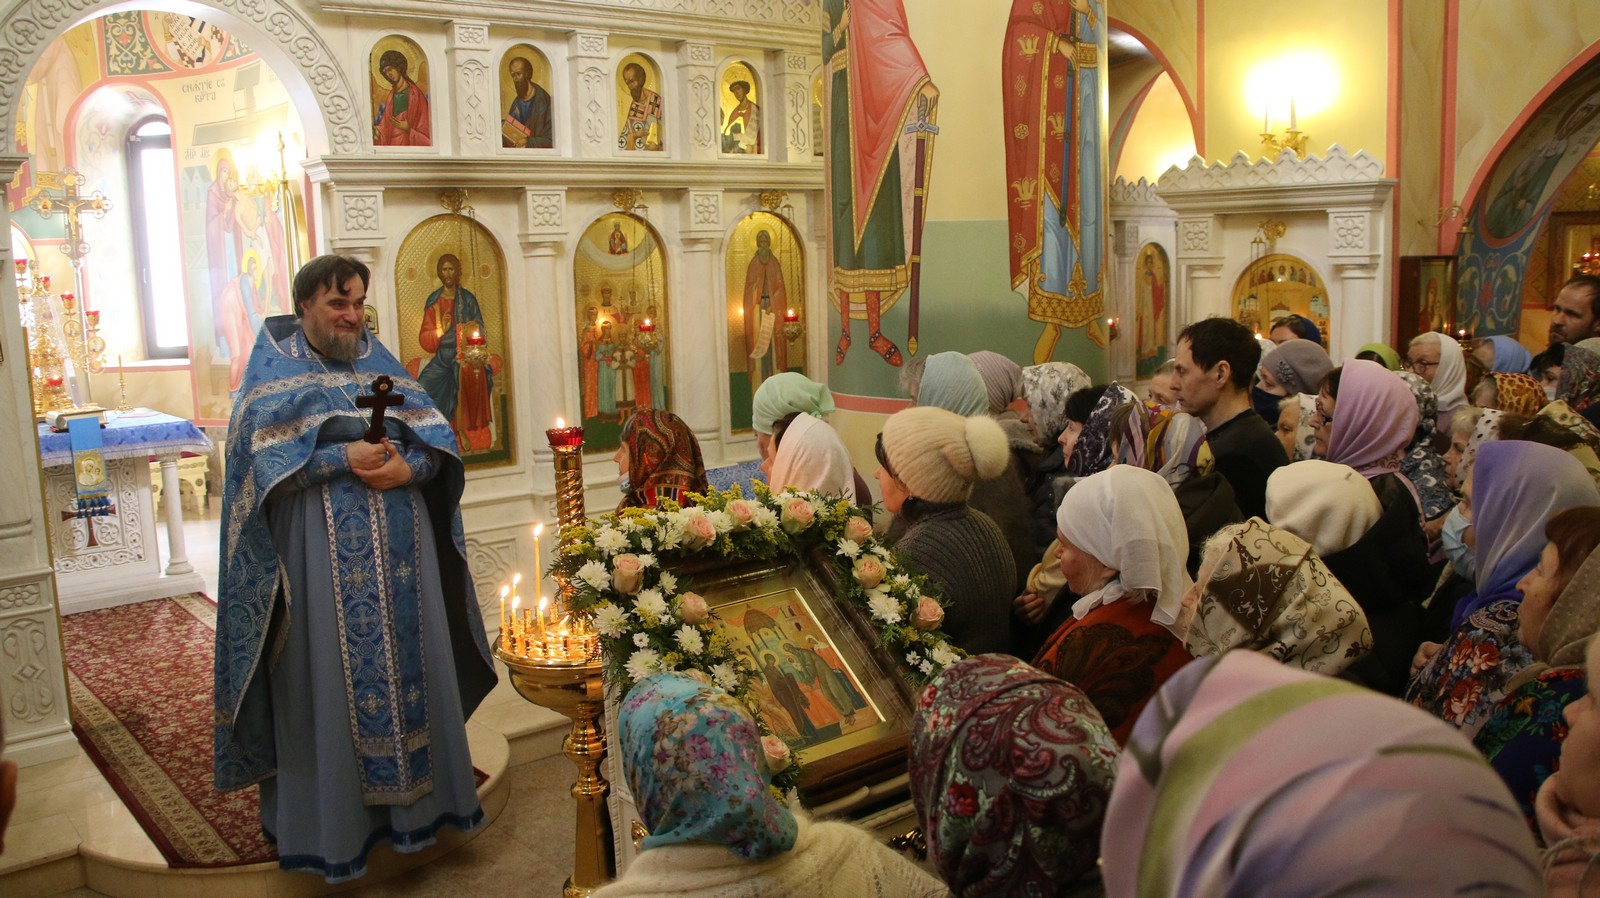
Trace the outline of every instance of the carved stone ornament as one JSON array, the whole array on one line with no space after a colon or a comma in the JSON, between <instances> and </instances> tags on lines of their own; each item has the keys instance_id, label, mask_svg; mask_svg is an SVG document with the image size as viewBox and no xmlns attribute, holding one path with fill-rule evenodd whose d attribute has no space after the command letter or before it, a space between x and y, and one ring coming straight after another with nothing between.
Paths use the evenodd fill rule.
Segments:
<instances>
[{"instance_id":1,"label":"carved stone ornament","mask_svg":"<svg viewBox=\"0 0 1600 898\"><path fill-rule=\"evenodd\" d=\"M579 78L582 97L582 121L581 132L584 143L592 147L607 145L610 134L605 115L606 108L602 100L607 81L604 71L598 67L589 67L580 72Z\"/></svg>"},{"instance_id":2,"label":"carved stone ornament","mask_svg":"<svg viewBox=\"0 0 1600 898\"><path fill-rule=\"evenodd\" d=\"M789 143L791 148L802 153L807 149L809 142L808 137L810 122L811 103L809 90L802 84L793 84L788 87L787 95L789 114Z\"/></svg>"},{"instance_id":3,"label":"carved stone ornament","mask_svg":"<svg viewBox=\"0 0 1600 898\"><path fill-rule=\"evenodd\" d=\"M687 58L692 64L709 65L714 62L714 47L708 43L690 42L685 44Z\"/></svg>"},{"instance_id":4,"label":"carved stone ornament","mask_svg":"<svg viewBox=\"0 0 1600 898\"><path fill-rule=\"evenodd\" d=\"M209 7L227 12L242 21L242 28L231 23L228 27L252 46L275 44L292 62L315 97L331 151L338 153L356 153L370 148L370 130L365 123L365 101L358 103L335 52L295 7L273 0L206 0ZM20 0L0 24L0 125L6 134L15 134L17 104L27 76L49 42L92 14L106 7L104 0Z\"/></svg>"},{"instance_id":5,"label":"carved stone ornament","mask_svg":"<svg viewBox=\"0 0 1600 898\"><path fill-rule=\"evenodd\" d=\"M374 192L353 193L340 192L340 212L341 230L347 234L378 234L382 232L382 207L381 194Z\"/></svg>"},{"instance_id":6,"label":"carved stone ornament","mask_svg":"<svg viewBox=\"0 0 1600 898\"><path fill-rule=\"evenodd\" d=\"M1329 215L1329 225L1332 238L1331 244L1334 251L1363 251L1367 249L1367 236L1368 216L1364 213L1336 214Z\"/></svg>"},{"instance_id":7,"label":"carved stone ornament","mask_svg":"<svg viewBox=\"0 0 1600 898\"><path fill-rule=\"evenodd\" d=\"M812 67L809 57L803 53L784 53L785 65L786 70L792 72L809 73Z\"/></svg>"},{"instance_id":8,"label":"carved stone ornament","mask_svg":"<svg viewBox=\"0 0 1600 898\"><path fill-rule=\"evenodd\" d=\"M52 641L49 629L43 621L29 617L9 621L0 634L0 669L11 672L4 692L7 696L7 710L15 720L31 723L44 719L55 710L56 696L51 684L51 674L60 668L59 659L53 659L49 650Z\"/></svg>"},{"instance_id":9,"label":"carved stone ornament","mask_svg":"<svg viewBox=\"0 0 1600 898\"><path fill-rule=\"evenodd\" d=\"M692 223L697 228L715 228L720 226L722 201L721 192L701 192L695 191L690 193L690 204L692 212Z\"/></svg>"},{"instance_id":10,"label":"carved stone ornament","mask_svg":"<svg viewBox=\"0 0 1600 898\"><path fill-rule=\"evenodd\" d=\"M1157 191L1156 185L1143 177L1132 183L1119 176L1111 184L1109 190L1109 200L1113 206L1121 204L1136 205L1151 205L1166 206Z\"/></svg>"},{"instance_id":11,"label":"carved stone ornament","mask_svg":"<svg viewBox=\"0 0 1600 898\"><path fill-rule=\"evenodd\" d=\"M474 144L485 142L489 139L488 133L487 96L489 82L487 64L476 58L462 61L458 68L458 88L463 106L461 120L464 136Z\"/></svg>"},{"instance_id":12,"label":"carved stone ornament","mask_svg":"<svg viewBox=\"0 0 1600 898\"><path fill-rule=\"evenodd\" d=\"M24 583L0 588L0 611L11 611L27 607L42 606L44 602L43 593L39 584L35 583Z\"/></svg>"},{"instance_id":13,"label":"carved stone ornament","mask_svg":"<svg viewBox=\"0 0 1600 898\"><path fill-rule=\"evenodd\" d=\"M533 233L562 233L564 222L564 206L565 194L561 191L543 191L537 192L530 190L525 193L523 208L524 214L524 230Z\"/></svg>"},{"instance_id":14,"label":"carved stone ornament","mask_svg":"<svg viewBox=\"0 0 1600 898\"><path fill-rule=\"evenodd\" d=\"M451 36L453 48L460 49L489 49L489 28L487 23L475 21L471 22L458 21L450 23L452 27Z\"/></svg>"},{"instance_id":15,"label":"carved stone ornament","mask_svg":"<svg viewBox=\"0 0 1600 898\"><path fill-rule=\"evenodd\" d=\"M1284 151L1275 161L1253 160L1241 150L1226 166L1219 162L1206 165L1200 157L1193 157L1185 168L1171 168L1159 178L1157 184L1162 196L1189 191L1210 191L1237 188L1269 186L1292 186L1374 181L1383 178L1383 163L1361 151L1349 156L1338 144L1333 144L1323 157L1310 156L1300 160L1291 150Z\"/></svg>"},{"instance_id":16,"label":"carved stone ornament","mask_svg":"<svg viewBox=\"0 0 1600 898\"><path fill-rule=\"evenodd\" d=\"M481 610L486 621L499 621L499 608L489 606L497 601L499 585L510 581L518 553L515 537L487 540L468 537L466 541L468 566L476 591Z\"/></svg>"},{"instance_id":17,"label":"carved stone ornament","mask_svg":"<svg viewBox=\"0 0 1600 898\"><path fill-rule=\"evenodd\" d=\"M1184 219L1179 221L1180 244L1183 254L1205 254L1210 251L1212 222L1210 218Z\"/></svg>"},{"instance_id":18,"label":"carved stone ornament","mask_svg":"<svg viewBox=\"0 0 1600 898\"><path fill-rule=\"evenodd\" d=\"M703 75L692 77L689 83L691 105L694 111L694 119L692 134L695 145L703 149L714 146L718 127L712 117L712 104L713 92L711 79Z\"/></svg>"},{"instance_id":19,"label":"carved stone ornament","mask_svg":"<svg viewBox=\"0 0 1600 898\"><path fill-rule=\"evenodd\" d=\"M608 48L608 37L605 33L587 32L577 33L576 40L577 50L581 55L596 56L605 56Z\"/></svg>"}]
</instances>

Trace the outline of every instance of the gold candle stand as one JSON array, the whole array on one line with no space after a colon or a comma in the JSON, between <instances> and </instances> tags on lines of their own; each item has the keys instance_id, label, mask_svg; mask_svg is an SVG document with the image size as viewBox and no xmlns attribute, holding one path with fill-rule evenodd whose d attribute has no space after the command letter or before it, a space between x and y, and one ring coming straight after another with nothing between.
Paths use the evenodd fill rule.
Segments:
<instances>
[{"instance_id":1,"label":"gold candle stand","mask_svg":"<svg viewBox=\"0 0 1600 898\"><path fill-rule=\"evenodd\" d=\"M563 887L563 898L585 898L614 876L610 820L605 800L609 787L600 767L607 749L603 725L604 699L602 664L598 651L583 661L538 660L506 650L503 633L494 653L507 666L513 687L527 700L572 719L572 728L563 745L565 756L575 764L579 774L570 791L576 802L575 851L574 871ZM582 479L582 427L562 427L546 431L555 457L558 523L561 528L585 521ZM557 588L570 609L571 587L566 578L557 576Z\"/></svg>"}]
</instances>

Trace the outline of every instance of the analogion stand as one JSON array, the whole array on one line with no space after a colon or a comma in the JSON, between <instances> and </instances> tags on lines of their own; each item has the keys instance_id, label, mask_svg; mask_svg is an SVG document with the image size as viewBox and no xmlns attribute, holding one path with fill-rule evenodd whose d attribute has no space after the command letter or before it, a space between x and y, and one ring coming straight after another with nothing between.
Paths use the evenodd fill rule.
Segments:
<instances>
[{"instance_id":1,"label":"analogion stand","mask_svg":"<svg viewBox=\"0 0 1600 898\"><path fill-rule=\"evenodd\" d=\"M210 453L212 442L191 422L145 408L107 415L111 420L102 431L110 488L111 513L96 517L78 516L69 436L38 426L46 510L61 614L67 614L201 591L207 586L187 558L177 463L182 452ZM154 456L160 464L170 556L164 568L158 556L149 459Z\"/></svg>"}]
</instances>

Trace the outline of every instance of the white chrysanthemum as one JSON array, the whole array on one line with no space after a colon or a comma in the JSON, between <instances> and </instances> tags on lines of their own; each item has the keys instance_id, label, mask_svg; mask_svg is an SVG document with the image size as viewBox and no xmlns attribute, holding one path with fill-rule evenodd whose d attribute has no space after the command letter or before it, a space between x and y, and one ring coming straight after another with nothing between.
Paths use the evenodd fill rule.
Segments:
<instances>
[{"instance_id":1,"label":"white chrysanthemum","mask_svg":"<svg viewBox=\"0 0 1600 898\"><path fill-rule=\"evenodd\" d=\"M919 586L911 585L905 589L905 597L909 602L914 603L922 597Z\"/></svg>"},{"instance_id":2,"label":"white chrysanthemum","mask_svg":"<svg viewBox=\"0 0 1600 898\"><path fill-rule=\"evenodd\" d=\"M711 666L710 673L717 685L730 692L734 691L738 685L739 677L737 669L731 664L724 662L720 662Z\"/></svg>"},{"instance_id":3,"label":"white chrysanthemum","mask_svg":"<svg viewBox=\"0 0 1600 898\"><path fill-rule=\"evenodd\" d=\"M654 540L648 537L641 538L641 548L647 552L652 551L655 547Z\"/></svg>"},{"instance_id":4,"label":"white chrysanthemum","mask_svg":"<svg viewBox=\"0 0 1600 898\"><path fill-rule=\"evenodd\" d=\"M673 595L677 591L678 582L676 576L669 572L664 571L660 574L658 582L659 586L664 595L669 596Z\"/></svg>"},{"instance_id":5,"label":"white chrysanthemum","mask_svg":"<svg viewBox=\"0 0 1600 898\"><path fill-rule=\"evenodd\" d=\"M861 551L861 547L856 542L847 539L839 541L836 552L839 555L854 559L859 558Z\"/></svg>"},{"instance_id":6,"label":"white chrysanthemum","mask_svg":"<svg viewBox=\"0 0 1600 898\"><path fill-rule=\"evenodd\" d=\"M957 662L960 656L948 642L941 641L928 652L929 656L934 663L941 667L946 667Z\"/></svg>"},{"instance_id":7,"label":"white chrysanthemum","mask_svg":"<svg viewBox=\"0 0 1600 898\"><path fill-rule=\"evenodd\" d=\"M898 574L890 580L890 584L897 588L903 588L911 584L910 576L903 574Z\"/></svg>"},{"instance_id":8,"label":"white chrysanthemum","mask_svg":"<svg viewBox=\"0 0 1600 898\"><path fill-rule=\"evenodd\" d=\"M881 559L890 559L891 553L889 549L881 545L876 545L870 550Z\"/></svg>"},{"instance_id":9,"label":"white chrysanthemum","mask_svg":"<svg viewBox=\"0 0 1600 898\"><path fill-rule=\"evenodd\" d=\"M711 510L705 514L712 522L718 534L723 534L732 531L735 525L735 521L731 515L725 511L719 510Z\"/></svg>"},{"instance_id":10,"label":"white chrysanthemum","mask_svg":"<svg viewBox=\"0 0 1600 898\"><path fill-rule=\"evenodd\" d=\"M594 623L596 630L606 637L616 637L625 632L627 625L627 613L622 609L614 604L607 602L596 608L594 615Z\"/></svg>"},{"instance_id":11,"label":"white chrysanthemum","mask_svg":"<svg viewBox=\"0 0 1600 898\"><path fill-rule=\"evenodd\" d=\"M665 550L676 548L681 544L682 538L681 528L675 524L669 527L665 523L658 533L659 539L654 546L643 546L648 550L658 549Z\"/></svg>"},{"instance_id":12,"label":"white chrysanthemum","mask_svg":"<svg viewBox=\"0 0 1600 898\"><path fill-rule=\"evenodd\" d=\"M918 665L918 669L926 676L931 676L934 671L934 666L929 660L924 660Z\"/></svg>"},{"instance_id":13,"label":"white chrysanthemum","mask_svg":"<svg viewBox=\"0 0 1600 898\"><path fill-rule=\"evenodd\" d=\"M675 638L678 645L686 652L692 655L698 654L704 650L704 641L700 632L693 626L685 624L676 631Z\"/></svg>"},{"instance_id":14,"label":"white chrysanthemum","mask_svg":"<svg viewBox=\"0 0 1600 898\"><path fill-rule=\"evenodd\" d=\"M649 644L649 635L643 632L636 632L633 637L633 642L637 648L646 648Z\"/></svg>"},{"instance_id":15,"label":"white chrysanthemum","mask_svg":"<svg viewBox=\"0 0 1600 898\"><path fill-rule=\"evenodd\" d=\"M899 624L903 618L903 612L899 602L893 597L878 591L871 591L868 606L873 617L887 624Z\"/></svg>"},{"instance_id":16,"label":"white chrysanthemum","mask_svg":"<svg viewBox=\"0 0 1600 898\"><path fill-rule=\"evenodd\" d=\"M577 577L593 589L597 591L603 591L610 587L611 577L605 563L597 561L589 561L577 570Z\"/></svg>"},{"instance_id":17,"label":"white chrysanthemum","mask_svg":"<svg viewBox=\"0 0 1600 898\"><path fill-rule=\"evenodd\" d=\"M753 525L762 529L771 529L778 526L779 522L779 518L777 514L769 508L763 505L756 508L753 514L752 521Z\"/></svg>"},{"instance_id":18,"label":"white chrysanthemum","mask_svg":"<svg viewBox=\"0 0 1600 898\"><path fill-rule=\"evenodd\" d=\"M642 522L632 517L624 517L618 521L617 526L623 533L630 533L639 531L645 529L646 525Z\"/></svg>"},{"instance_id":19,"label":"white chrysanthemum","mask_svg":"<svg viewBox=\"0 0 1600 898\"><path fill-rule=\"evenodd\" d=\"M613 527L607 526L601 528L594 537L594 545L607 555L613 555L627 548L628 544L627 536L621 531Z\"/></svg>"},{"instance_id":20,"label":"white chrysanthemum","mask_svg":"<svg viewBox=\"0 0 1600 898\"><path fill-rule=\"evenodd\" d=\"M639 556L641 568L649 568L655 566L657 563L657 558L652 554L643 554Z\"/></svg>"},{"instance_id":21,"label":"white chrysanthemum","mask_svg":"<svg viewBox=\"0 0 1600 898\"><path fill-rule=\"evenodd\" d=\"M650 616L659 620L669 616L669 609L664 597L659 589L647 588L639 591L636 598L636 609L641 614Z\"/></svg>"},{"instance_id":22,"label":"white chrysanthemum","mask_svg":"<svg viewBox=\"0 0 1600 898\"><path fill-rule=\"evenodd\" d=\"M635 681L642 680L661 669L661 655L652 649L645 648L634 652L627 662L625 668L629 676Z\"/></svg>"},{"instance_id":23,"label":"white chrysanthemum","mask_svg":"<svg viewBox=\"0 0 1600 898\"><path fill-rule=\"evenodd\" d=\"M913 651L908 653L904 656L908 665L916 666L921 659L921 657L917 652Z\"/></svg>"}]
</instances>

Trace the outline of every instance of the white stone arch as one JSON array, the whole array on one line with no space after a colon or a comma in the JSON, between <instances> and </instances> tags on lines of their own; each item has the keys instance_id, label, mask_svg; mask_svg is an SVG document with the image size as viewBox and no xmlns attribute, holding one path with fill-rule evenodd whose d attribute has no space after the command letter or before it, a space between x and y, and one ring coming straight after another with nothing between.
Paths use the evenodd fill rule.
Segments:
<instances>
[{"instance_id":1,"label":"white stone arch","mask_svg":"<svg viewBox=\"0 0 1600 898\"><path fill-rule=\"evenodd\" d=\"M155 9L205 17L240 37L275 70L300 113L310 155L358 153L371 150L371 135L338 56L295 4L279 0L151 0L139 3L123 0L19 0L0 15L0 127L4 134L0 150L13 153L17 100L29 74L48 43L87 18L118 11Z\"/></svg>"}]
</instances>

